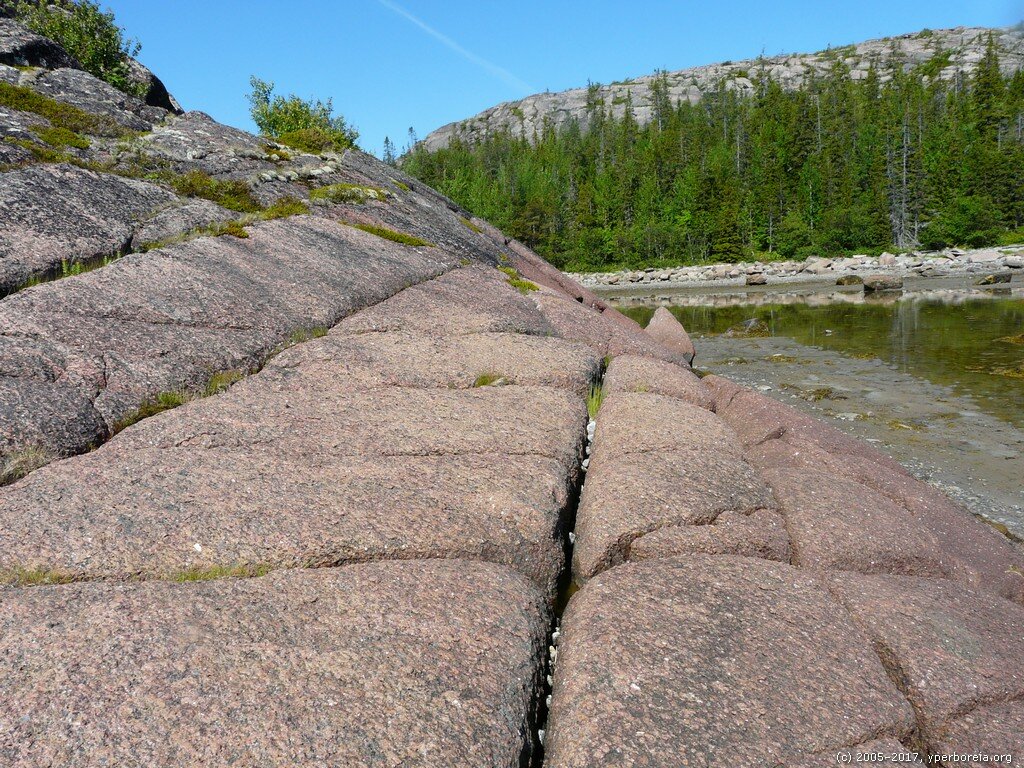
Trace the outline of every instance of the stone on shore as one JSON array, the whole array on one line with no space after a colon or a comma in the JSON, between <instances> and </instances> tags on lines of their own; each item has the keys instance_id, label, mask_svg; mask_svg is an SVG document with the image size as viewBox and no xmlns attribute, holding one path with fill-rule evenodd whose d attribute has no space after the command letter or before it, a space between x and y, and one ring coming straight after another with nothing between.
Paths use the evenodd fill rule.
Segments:
<instances>
[{"instance_id":1,"label":"stone on shore","mask_svg":"<svg viewBox=\"0 0 1024 768\"><path fill-rule=\"evenodd\" d=\"M425 767L509 768L520 765L536 749L534 711L548 623L540 593L518 574L498 566L469 562L424 561L357 565L331 570L281 572L254 579L223 579L198 583L82 584L0 591L0 763L9 768L42 766L264 766L268 768L322 765L357 766L412 764Z\"/></svg>"},{"instance_id":2,"label":"stone on shore","mask_svg":"<svg viewBox=\"0 0 1024 768\"><path fill-rule=\"evenodd\" d=\"M842 478L857 485L856 498L868 501L877 492L901 507L909 525L924 531L919 540L938 543L943 553L942 562L950 577L973 587L985 589L1008 599L1024 604L1024 567L1024 551L937 490L901 470L897 471L861 457L828 453L812 443L786 435L779 439L771 439L745 451L745 459L768 476L781 469L791 470L791 474L819 475L823 473L838 480ZM885 500L876 498L871 503L883 508L889 507ZM910 541L919 541L916 534Z\"/></svg>"},{"instance_id":3,"label":"stone on shore","mask_svg":"<svg viewBox=\"0 0 1024 768\"><path fill-rule=\"evenodd\" d=\"M593 348L601 355L614 357L623 354L631 354L659 359L674 363L689 364L689 359L676 348L666 346L651 336L613 319L606 314L548 289L542 289L532 294L537 307L555 330L556 335L569 340L581 342Z\"/></svg>"},{"instance_id":4,"label":"stone on shore","mask_svg":"<svg viewBox=\"0 0 1024 768\"><path fill-rule=\"evenodd\" d=\"M807 756L887 738L898 740L911 734L915 726L912 710L888 678L869 642L814 577L786 565L751 558L691 556L623 565L592 579L573 597L564 617L546 747L547 764L553 768L587 768L612 765L653 766L667 765L744 766L789 764Z\"/></svg>"},{"instance_id":5,"label":"stone on shore","mask_svg":"<svg viewBox=\"0 0 1024 768\"><path fill-rule=\"evenodd\" d=\"M836 280L836 286L860 286L864 285L864 279L857 275L843 275Z\"/></svg>"},{"instance_id":6,"label":"stone on shore","mask_svg":"<svg viewBox=\"0 0 1024 768\"><path fill-rule=\"evenodd\" d=\"M709 410L714 410L714 401L710 393L697 376L688 369L678 365L650 358L633 355L620 355L612 360L605 374L603 383L605 395L620 393L648 393L672 397Z\"/></svg>"},{"instance_id":7,"label":"stone on shore","mask_svg":"<svg viewBox=\"0 0 1024 768\"><path fill-rule=\"evenodd\" d=\"M901 276L892 274L872 274L864 277L864 289L868 292L895 291L902 290L903 286L903 279Z\"/></svg>"},{"instance_id":8,"label":"stone on shore","mask_svg":"<svg viewBox=\"0 0 1024 768\"><path fill-rule=\"evenodd\" d=\"M729 424L748 448L785 435L795 444L807 442L830 453L864 458L898 473L907 474L898 462L862 441L848 435L787 405L716 375L703 377L702 382L709 388L716 400L716 413Z\"/></svg>"},{"instance_id":9,"label":"stone on shore","mask_svg":"<svg viewBox=\"0 0 1024 768\"><path fill-rule=\"evenodd\" d=\"M694 346L684 327L672 313L664 307L658 307L646 327L646 332L662 345L676 353L685 360L688 364L692 364L696 353Z\"/></svg>"}]
</instances>

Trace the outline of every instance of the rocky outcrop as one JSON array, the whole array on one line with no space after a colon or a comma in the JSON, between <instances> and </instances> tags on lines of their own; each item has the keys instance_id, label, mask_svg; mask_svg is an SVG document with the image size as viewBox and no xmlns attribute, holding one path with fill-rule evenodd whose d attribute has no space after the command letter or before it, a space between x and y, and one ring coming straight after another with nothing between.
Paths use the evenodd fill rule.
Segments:
<instances>
[{"instance_id":1,"label":"rocky outcrop","mask_svg":"<svg viewBox=\"0 0 1024 768\"><path fill-rule=\"evenodd\" d=\"M41 67L51 69L66 67L80 68L78 62L56 43L32 32L10 19L0 18L0 63L15 67Z\"/></svg>"},{"instance_id":2,"label":"rocky outcrop","mask_svg":"<svg viewBox=\"0 0 1024 768\"><path fill-rule=\"evenodd\" d=\"M759 560L692 555L620 566L594 579L574 599L563 619L555 694L552 706L547 765L565 768L606 765L694 765L723 766L786 765L816 754L833 753L884 737L899 741L914 733L914 712L887 676L868 639L820 581L790 566Z\"/></svg>"},{"instance_id":3,"label":"rocky outcrop","mask_svg":"<svg viewBox=\"0 0 1024 768\"><path fill-rule=\"evenodd\" d=\"M0 593L0 685L7 694L0 701L0 758L6 766L61 765L380 765L412 762L420 766L516 766L529 763L533 683L545 649L546 617L540 594L526 580L505 569L461 560L371 564L327 571L293 571L250 580L226 579L194 584L70 585Z\"/></svg>"},{"instance_id":4,"label":"rocky outcrop","mask_svg":"<svg viewBox=\"0 0 1024 768\"><path fill-rule=\"evenodd\" d=\"M866 77L870 65L877 65L882 82L888 78L887 68L898 60L906 71L930 61L939 61L938 77L949 79L970 74L982 57L988 38L992 34L999 48L1001 66L1009 75L1024 66L1024 38L1019 27L999 29L958 27L953 29L929 30L829 49L813 54L786 54L703 66L665 73L668 97L672 103L679 101L695 103L722 83L727 90L743 94L753 93L757 79L770 78L787 89L799 88L809 76L823 75L839 61L849 68L856 79ZM534 95L518 101L503 103L470 118L449 124L430 133L422 142L430 152L446 146L455 138L470 142L487 134L506 130L528 139L541 133L547 125L559 129L573 122L586 127L589 117L588 104L598 103L618 117L622 116L628 98L631 102L637 121L644 125L654 118L654 108L651 87L659 75L650 75L594 88L592 92L585 88Z\"/></svg>"},{"instance_id":5,"label":"rocky outcrop","mask_svg":"<svg viewBox=\"0 0 1024 768\"><path fill-rule=\"evenodd\" d=\"M12 69L21 87L60 82L103 130L58 157L40 149L36 117L13 108L0 111L0 127L26 154L0 174L5 211L1 267L41 282L0 298L0 762L4 767L406 765L476 768L685 764L823 766L853 755L884 763L936 762L939 753L1020 752L1024 558L1016 547L875 449L721 377L694 373L686 332L670 314L647 332L519 244L426 187L361 153L295 155L199 113L161 114L142 137L124 133L126 123L151 114L128 102L117 104L77 75Z\"/></svg>"}]
</instances>

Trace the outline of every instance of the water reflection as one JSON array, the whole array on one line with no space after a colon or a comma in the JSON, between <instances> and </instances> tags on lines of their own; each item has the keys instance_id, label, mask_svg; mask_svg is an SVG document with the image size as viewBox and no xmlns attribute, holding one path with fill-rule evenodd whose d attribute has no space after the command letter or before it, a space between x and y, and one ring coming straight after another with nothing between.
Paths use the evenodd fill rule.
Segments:
<instances>
[{"instance_id":1,"label":"water reflection","mask_svg":"<svg viewBox=\"0 0 1024 768\"><path fill-rule=\"evenodd\" d=\"M955 388L960 394L971 395L982 409L1024 427L1024 344L1010 341L1024 333L1024 291L949 289L875 295L837 291L829 293L767 293L739 295L708 295L686 294L623 300L617 303L626 314L646 325L656 306L667 306L695 336L723 333L753 318L764 322L771 335L792 338L796 341L859 358L879 358L907 373Z\"/></svg>"}]
</instances>

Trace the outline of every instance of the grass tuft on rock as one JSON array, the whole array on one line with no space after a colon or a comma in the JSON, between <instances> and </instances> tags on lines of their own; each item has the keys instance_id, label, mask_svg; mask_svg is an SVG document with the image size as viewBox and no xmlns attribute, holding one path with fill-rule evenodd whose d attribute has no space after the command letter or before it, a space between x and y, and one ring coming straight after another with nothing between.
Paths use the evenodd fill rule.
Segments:
<instances>
[{"instance_id":1,"label":"grass tuft on rock","mask_svg":"<svg viewBox=\"0 0 1024 768\"><path fill-rule=\"evenodd\" d=\"M482 234L483 230L469 219L464 217L459 217L462 224L472 231L478 234Z\"/></svg>"},{"instance_id":2,"label":"grass tuft on rock","mask_svg":"<svg viewBox=\"0 0 1024 768\"><path fill-rule=\"evenodd\" d=\"M498 374L490 373L483 373L476 377L473 383L473 388L479 388L491 386L505 381L504 377Z\"/></svg>"},{"instance_id":3,"label":"grass tuft on rock","mask_svg":"<svg viewBox=\"0 0 1024 768\"><path fill-rule=\"evenodd\" d=\"M21 587L66 584L74 583L76 579L73 575L60 571L40 568L36 569L15 568L0 570L0 585Z\"/></svg>"},{"instance_id":4,"label":"grass tuft on rock","mask_svg":"<svg viewBox=\"0 0 1024 768\"><path fill-rule=\"evenodd\" d=\"M590 386L587 397L587 407L589 418L592 420L596 419L598 413L603 402L604 396L603 384L594 384Z\"/></svg>"},{"instance_id":5,"label":"grass tuft on rock","mask_svg":"<svg viewBox=\"0 0 1024 768\"><path fill-rule=\"evenodd\" d=\"M255 578L267 575L274 569L268 565L235 565L233 566L224 566L194 567L169 575L165 580L182 583L210 581L227 578Z\"/></svg>"},{"instance_id":6,"label":"grass tuft on rock","mask_svg":"<svg viewBox=\"0 0 1024 768\"><path fill-rule=\"evenodd\" d=\"M159 393L154 397L144 402L137 410L125 417L114 426L113 433L116 434L133 425L147 418L178 407L194 399L194 395L184 390L174 390Z\"/></svg>"},{"instance_id":7,"label":"grass tuft on rock","mask_svg":"<svg viewBox=\"0 0 1024 768\"><path fill-rule=\"evenodd\" d=\"M411 235L379 226L358 223L351 225L355 228L393 242L408 246L419 247L435 247L433 243Z\"/></svg>"},{"instance_id":8,"label":"grass tuft on rock","mask_svg":"<svg viewBox=\"0 0 1024 768\"><path fill-rule=\"evenodd\" d=\"M53 458L49 453L40 447L32 446L22 448L4 456L0 461L0 486L8 485L17 481L50 462Z\"/></svg>"}]
</instances>

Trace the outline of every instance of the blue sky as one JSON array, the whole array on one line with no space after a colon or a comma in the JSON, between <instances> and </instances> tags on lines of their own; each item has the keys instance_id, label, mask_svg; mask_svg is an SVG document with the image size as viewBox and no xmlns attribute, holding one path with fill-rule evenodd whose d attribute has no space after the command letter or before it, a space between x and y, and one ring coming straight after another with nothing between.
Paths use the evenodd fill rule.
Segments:
<instances>
[{"instance_id":1,"label":"blue sky","mask_svg":"<svg viewBox=\"0 0 1024 768\"><path fill-rule=\"evenodd\" d=\"M552 91L646 74L660 68L670 70L718 61L785 52L807 52L875 37L959 25L1008 25L1024 18L1024 0L860 0L856 2L733 0L686 2L556 1L372 0L100 0L144 46L140 58L159 75L187 109L200 109L229 124L252 129L245 96L252 73L275 82L279 91L333 99L336 108L361 131L360 146L378 155L386 134L401 148L410 126L422 137L438 126L470 116L494 104L548 89Z\"/></svg>"}]
</instances>

